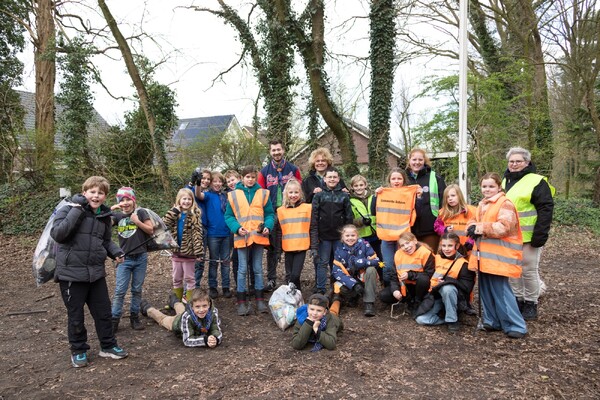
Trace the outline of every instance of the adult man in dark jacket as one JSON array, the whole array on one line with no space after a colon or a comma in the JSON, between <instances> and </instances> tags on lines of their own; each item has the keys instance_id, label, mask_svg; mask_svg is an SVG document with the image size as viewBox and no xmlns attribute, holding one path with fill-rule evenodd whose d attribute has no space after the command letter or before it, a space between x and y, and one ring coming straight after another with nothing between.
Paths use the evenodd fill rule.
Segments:
<instances>
[{"instance_id":1,"label":"adult man in dark jacket","mask_svg":"<svg viewBox=\"0 0 600 400\"><path fill-rule=\"evenodd\" d=\"M268 189L271 203L277 217L277 208L282 205L283 191L287 182L291 179L296 179L301 183L301 175L299 170L295 165L288 162L284 159L285 152L283 146L281 139L274 139L269 142L269 152L272 159L262 169L258 175L257 182L263 189ZM276 242L277 238L275 230L272 230L269 238L270 244L267 248L267 282L264 287L264 291L273 291L276 287L277 267L279 255L277 254L275 249L281 247L281 243L278 247Z\"/></svg>"},{"instance_id":2,"label":"adult man in dark jacket","mask_svg":"<svg viewBox=\"0 0 600 400\"><path fill-rule=\"evenodd\" d=\"M507 196L514 204L519 214L519 218L523 239L523 265L521 278L510 278L511 287L516 295L524 320L536 320L538 315L537 306L541 286L544 285L539 276L539 264L542 248L547 241L552 220L554 203L553 198L555 190L548 182L546 177L536 174L536 169L531 160L531 154L528 150L518 147L513 147L507 152L508 167L505 172L502 184Z\"/></svg>"}]
</instances>

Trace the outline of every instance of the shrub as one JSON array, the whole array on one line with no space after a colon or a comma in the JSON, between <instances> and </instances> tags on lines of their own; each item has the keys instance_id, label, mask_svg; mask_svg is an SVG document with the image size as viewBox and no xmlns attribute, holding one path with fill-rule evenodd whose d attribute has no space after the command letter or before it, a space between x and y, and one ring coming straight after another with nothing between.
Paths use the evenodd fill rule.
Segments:
<instances>
[{"instance_id":1,"label":"shrub","mask_svg":"<svg viewBox=\"0 0 600 400\"><path fill-rule=\"evenodd\" d=\"M555 198L555 204L553 220L553 224L560 225L583 227L588 228L596 234L600 234L600 210L590 199L576 198L565 199L563 198Z\"/></svg>"}]
</instances>

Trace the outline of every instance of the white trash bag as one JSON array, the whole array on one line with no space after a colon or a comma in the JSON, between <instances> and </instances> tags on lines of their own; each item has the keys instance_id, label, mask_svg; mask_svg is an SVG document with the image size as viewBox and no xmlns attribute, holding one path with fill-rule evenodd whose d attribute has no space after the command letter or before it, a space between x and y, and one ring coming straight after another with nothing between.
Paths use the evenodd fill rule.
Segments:
<instances>
[{"instance_id":1,"label":"white trash bag","mask_svg":"<svg viewBox=\"0 0 600 400\"><path fill-rule=\"evenodd\" d=\"M288 285L282 285L276 290L272 294L269 301L269 306L272 315L278 327L283 331L294 324L296 317L296 310L305 303L304 302L301 291L297 289L293 283L289 283Z\"/></svg>"}]
</instances>

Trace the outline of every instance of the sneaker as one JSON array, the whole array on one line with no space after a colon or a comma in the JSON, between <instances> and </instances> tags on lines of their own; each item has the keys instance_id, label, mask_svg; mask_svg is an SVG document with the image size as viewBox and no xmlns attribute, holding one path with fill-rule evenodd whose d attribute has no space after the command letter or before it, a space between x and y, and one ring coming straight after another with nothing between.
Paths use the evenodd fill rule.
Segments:
<instances>
[{"instance_id":1,"label":"sneaker","mask_svg":"<svg viewBox=\"0 0 600 400\"><path fill-rule=\"evenodd\" d=\"M492 326L493 325L485 324L484 322L483 327L486 332L490 332L501 331L501 328L497 328Z\"/></svg>"},{"instance_id":2,"label":"sneaker","mask_svg":"<svg viewBox=\"0 0 600 400\"><path fill-rule=\"evenodd\" d=\"M209 297L212 299L216 299L218 296L218 292L216 288L211 288L213 287L209 288Z\"/></svg>"},{"instance_id":3,"label":"sneaker","mask_svg":"<svg viewBox=\"0 0 600 400\"><path fill-rule=\"evenodd\" d=\"M232 294L229 288L224 288L222 289L223 297L226 298L231 298L232 296Z\"/></svg>"},{"instance_id":4,"label":"sneaker","mask_svg":"<svg viewBox=\"0 0 600 400\"><path fill-rule=\"evenodd\" d=\"M268 281L264 287L263 290L265 292L271 292L277 288L275 280L268 280Z\"/></svg>"},{"instance_id":5,"label":"sneaker","mask_svg":"<svg viewBox=\"0 0 600 400\"><path fill-rule=\"evenodd\" d=\"M447 324L448 331L451 333L455 333L459 332L460 328L460 325L458 321L454 322L452 322Z\"/></svg>"},{"instance_id":6,"label":"sneaker","mask_svg":"<svg viewBox=\"0 0 600 400\"><path fill-rule=\"evenodd\" d=\"M512 339L520 339L524 337L525 335L525 334L520 332L514 331L509 331L507 334L508 337Z\"/></svg>"},{"instance_id":7,"label":"sneaker","mask_svg":"<svg viewBox=\"0 0 600 400\"><path fill-rule=\"evenodd\" d=\"M105 349L104 348L99 352L99 356L107 358L120 359L127 358L128 354L125 350L116 345L112 347Z\"/></svg>"},{"instance_id":8,"label":"sneaker","mask_svg":"<svg viewBox=\"0 0 600 400\"><path fill-rule=\"evenodd\" d=\"M71 362L73 367L76 368L87 367L88 365L87 353L83 352L85 353L72 354L71 357Z\"/></svg>"},{"instance_id":9,"label":"sneaker","mask_svg":"<svg viewBox=\"0 0 600 400\"><path fill-rule=\"evenodd\" d=\"M537 304L531 301L524 301L523 304L523 308L521 312L522 315L524 320L527 321L535 320L539 317L538 316Z\"/></svg>"}]
</instances>

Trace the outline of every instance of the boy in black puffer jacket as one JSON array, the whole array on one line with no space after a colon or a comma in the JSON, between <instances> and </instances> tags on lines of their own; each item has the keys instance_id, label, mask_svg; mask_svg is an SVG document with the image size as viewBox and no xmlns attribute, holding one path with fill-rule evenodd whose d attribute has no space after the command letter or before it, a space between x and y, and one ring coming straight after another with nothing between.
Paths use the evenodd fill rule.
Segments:
<instances>
[{"instance_id":1,"label":"boy in black puffer jacket","mask_svg":"<svg viewBox=\"0 0 600 400\"><path fill-rule=\"evenodd\" d=\"M59 283L62 297L68 313L68 336L71 349L71 362L75 368L88 366L87 352L90 348L87 342L87 331L84 324L84 304L87 304L95 323L96 331L101 345L100 356L116 359L126 358L127 352L118 346L113 332L111 320L111 307L106 280L105 262L107 255L119 262L124 262L124 253L111 239L111 210L103 204L110 189L108 181L101 176L92 176L86 180L82 186L82 194L73 195L71 203L58 210L50 234L58 245L56 260L55 280Z\"/></svg>"}]
</instances>

